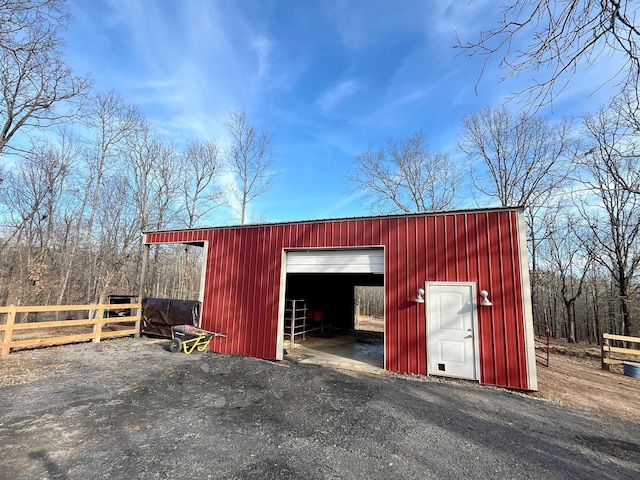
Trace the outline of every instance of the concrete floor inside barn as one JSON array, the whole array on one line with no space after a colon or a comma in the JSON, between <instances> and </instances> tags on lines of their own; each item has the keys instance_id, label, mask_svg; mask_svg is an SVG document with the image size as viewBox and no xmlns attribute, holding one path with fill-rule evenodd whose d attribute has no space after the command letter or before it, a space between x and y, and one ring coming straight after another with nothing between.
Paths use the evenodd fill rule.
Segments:
<instances>
[{"instance_id":1,"label":"concrete floor inside barn","mask_svg":"<svg viewBox=\"0 0 640 480\"><path fill-rule=\"evenodd\" d=\"M371 373L380 373L384 371L384 338L382 333L359 331L338 332L329 338L307 335L305 339L296 339L292 349L288 338L285 339L284 346L287 353L285 359L299 363L317 365L353 371Z\"/></svg>"}]
</instances>

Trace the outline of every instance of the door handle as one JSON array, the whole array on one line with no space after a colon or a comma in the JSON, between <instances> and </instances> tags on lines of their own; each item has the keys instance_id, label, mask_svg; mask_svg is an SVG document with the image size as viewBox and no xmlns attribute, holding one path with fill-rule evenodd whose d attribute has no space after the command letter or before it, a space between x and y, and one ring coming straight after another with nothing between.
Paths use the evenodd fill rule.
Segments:
<instances>
[{"instance_id":1,"label":"door handle","mask_svg":"<svg viewBox=\"0 0 640 480\"><path fill-rule=\"evenodd\" d=\"M463 338L473 338L473 335L468 335Z\"/></svg>"}]
</instances>

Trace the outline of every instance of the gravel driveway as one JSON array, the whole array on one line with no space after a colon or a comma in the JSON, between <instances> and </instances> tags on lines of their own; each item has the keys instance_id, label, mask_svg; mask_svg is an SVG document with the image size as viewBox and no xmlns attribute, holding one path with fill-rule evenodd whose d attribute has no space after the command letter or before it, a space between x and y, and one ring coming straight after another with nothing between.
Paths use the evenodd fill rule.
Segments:
<instances>
[{"instance_id":1,"label":"gravel driveway","mask_svg":"<svg viewBox=\"0 0 640 480\"><path fill-rule=\"evenodd\" d=\"M188 355L166 351L167 341L132 338L19 352L0 358L0 479L115 479L150 478L275 479L473 479L519 478L640 479L640 422L603 421L531 396L479 385L388 374L377 375L343 372L286 360L280 363L209 353Z\"/></svg>"}]
</instances>

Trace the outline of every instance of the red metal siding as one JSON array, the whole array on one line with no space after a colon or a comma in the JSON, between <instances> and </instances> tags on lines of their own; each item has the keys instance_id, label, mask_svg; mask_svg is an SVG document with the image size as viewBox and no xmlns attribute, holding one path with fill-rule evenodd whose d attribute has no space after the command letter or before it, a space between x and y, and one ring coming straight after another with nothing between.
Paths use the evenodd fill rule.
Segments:
<instances>
[{"instance_id":1,"label":"red metal siding","mask_svg":"<svg viewBox=\"0 0 640 480\"><path fill-rule=\"evenodd\" d=\"M425 305L413 302L417 290L428 281L476 282L477 291L487 290L493 303L492 308L478 308L480 375L481 383L528 389L518 229L518 213L514 210L491 211L323 221L289 224L150 233L145 240L150 244L184 241L209 241L206 269L202 325L206 329L228 333L226 338L217 337L212 343L214 351L276 359L279 296L283 248L377 246L385 246L385 290L386 294L385 345L385 368L395 372L427 374Z\"/></svg>"}]
</instances>

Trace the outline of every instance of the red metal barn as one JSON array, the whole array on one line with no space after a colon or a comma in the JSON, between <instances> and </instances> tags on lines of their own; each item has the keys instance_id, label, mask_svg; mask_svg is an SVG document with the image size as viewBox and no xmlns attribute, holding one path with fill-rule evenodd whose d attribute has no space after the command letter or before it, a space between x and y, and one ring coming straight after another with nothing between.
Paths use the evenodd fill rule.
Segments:
<instances>
[{"instance_id":1,"label":"red metal barn","mask_svg":"<svg viewBox=\"0 0 640 480\"><path fill-rule=\"evenodd\" d=\"M385 369L396 372L457 377L515 389L537 390L535 353L523 211L519 208L492 209L313 221L145 233L145 244L190 243L204 246L206 262L203 278L201 327L208 330L228 333L226 338L216 338L212 343L213 351L276 360L283 358L285 300L288 292L306 288L306 294L324 299L326 309L347 305L354 285L383 285L385 294ZM419 292L425 303L416 302Z\"/></svg>"}]
</instances>

